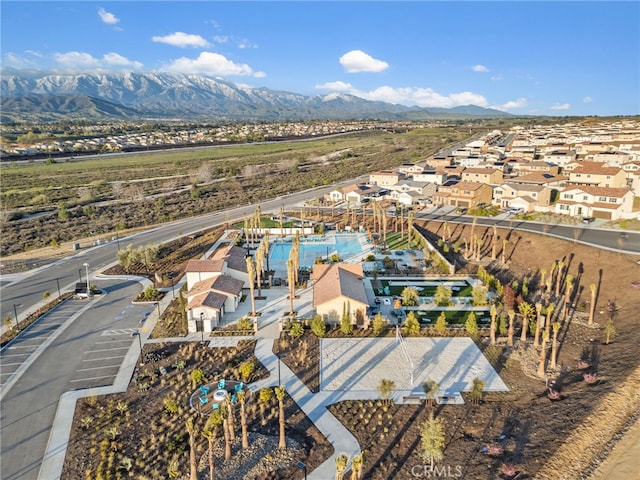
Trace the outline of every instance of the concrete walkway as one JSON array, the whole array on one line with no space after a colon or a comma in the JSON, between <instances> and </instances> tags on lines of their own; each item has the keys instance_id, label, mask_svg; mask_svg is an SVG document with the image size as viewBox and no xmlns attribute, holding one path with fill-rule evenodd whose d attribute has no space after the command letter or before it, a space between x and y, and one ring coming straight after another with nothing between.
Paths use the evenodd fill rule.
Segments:
<instances>
[{"instance_id":1,"label":"concrete walkway","mask_svg":"<svg viewBox=\"0 0 640 480\"><path fill-rule=\"evenodd\" d=\"M341 452L349 456L349 466L354 455L360 453L360 447L355 437L328 411L327 406L344 399L355 399L346 392L326 392L312 393L285 364L280 363L280 379L290 396L333 446L334 454L317 468L307 474L307 478L313 480L327 480L335 477L335 459ZM132 343L119 370L113 385L85 390L70 391L61 396L45 453L37 480L58 480L61 475L70 434L77 400L85 397L126 392L135 370L140 351L137 341ZM254 392L266 387L278 386L278 358L273 352L274 341L280 337L278 321L289 309L288 288L272 288L262 291L264 299L256 300L256 310L260 312L258 333L254 336L244 337L209 337L205 339L212 348L234 346L241 340L257 340L255 354L270 374L267 378L247 386ZM174 342L200 342L202 333L191 333L183 337L156 339L148 339L160 317L155 309L148 318L140 336L142 343ZM312 289L299 290L294 306L299 316L308 315L312 310ZM235 313L231 323L250 312L251 301L244 301ZM164 310L172 300L172 295L167 294L160 302L160 311ZM366 395L358 395L357 399L379 398L370 393ZM219 241L210 249L205 258L218 246ZM145 287L151 282L137 278ZM232 239L225 236L221 241L228 241ZM173 289L179 289L180 282ZM95 279L99 280L100 276L96 274Z\"/></svg>"}]
</instances>

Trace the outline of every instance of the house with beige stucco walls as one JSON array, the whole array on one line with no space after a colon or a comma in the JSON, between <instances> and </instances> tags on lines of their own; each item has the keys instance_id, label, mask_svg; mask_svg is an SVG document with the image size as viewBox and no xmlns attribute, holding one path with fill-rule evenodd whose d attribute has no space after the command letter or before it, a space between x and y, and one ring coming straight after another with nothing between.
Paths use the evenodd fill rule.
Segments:
<instances>
[{"instance_id":1,"label":"house with beige stucco walls","mask_svg":"<svg viewBox=\"0 0 640 480\"><path fill-rule=\"evenodd\" d=\"M555 205L555 212L568 215L600 218L610 220L616 220L622 218L631 218L635 215L632 213L634 194L629 188L611 188L592 186L568 186L560 195L559 199Z\"/></svg>"},{"instance_id":2,"label":"house with beige stucco walls","mask_svg":"<svg viewBox=\"0 0 640 480\"><path fill-rule=\"evenodd\" d=\"M335 326L339 325L344 313L348 313L351 319L352 324L365 328L368 324L367 309L369 305L363 281L364 275L361 264L318 264L314 265L311 277L313 284L313 306L316 310L316 314L322 316L327 323Z\"/></svg>"}]
</instances>

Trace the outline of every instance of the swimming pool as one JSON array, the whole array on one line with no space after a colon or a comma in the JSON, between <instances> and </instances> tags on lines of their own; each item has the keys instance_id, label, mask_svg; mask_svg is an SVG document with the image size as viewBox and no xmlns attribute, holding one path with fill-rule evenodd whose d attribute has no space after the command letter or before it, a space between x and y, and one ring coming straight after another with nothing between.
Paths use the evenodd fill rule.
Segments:
<instances>
[{"instance_id":1,"label":"swimming pool","mask_svg":"<svg viewBox=\"0 0 640 480\"><path fill-rule=\"evenodd\" d=\"M336 235L324 237L313 237L312 241L308 241L300 237L300 252L299 259L301 268L311 268L315 262L316 257L325 258L336 253L342 258L361 253L363 252L358 234L351 235ZM286 262L289 257L289 253L292 247L292 243L290 239L283 240L279 239L270 244L269 262Z\"/></svg>"}]
</instances>

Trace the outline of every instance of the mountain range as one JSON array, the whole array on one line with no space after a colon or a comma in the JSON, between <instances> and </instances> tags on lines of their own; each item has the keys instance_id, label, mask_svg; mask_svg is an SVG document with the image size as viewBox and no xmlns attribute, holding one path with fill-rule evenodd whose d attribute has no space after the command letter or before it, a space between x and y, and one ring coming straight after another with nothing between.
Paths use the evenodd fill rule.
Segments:
<instances>
[{"instance_id":1,"label":"mountain range","mask_svg":"<svg viewBox=\"0 0 640 480\"><path fill-rule=\"evenodd\" d=\"M30 121L53 121L75 119L104 120L167 119L195 120L246 121L347 120L446 120L507 117L512 115L501 111L472 105L449 108L421 108L367 100L348 94L338 93L310 96L264 88L253 88L206 76L174 73L142 73L130 72L63 74L3 68L0 76L1 122Z\"/></svg>"}]
</instances>

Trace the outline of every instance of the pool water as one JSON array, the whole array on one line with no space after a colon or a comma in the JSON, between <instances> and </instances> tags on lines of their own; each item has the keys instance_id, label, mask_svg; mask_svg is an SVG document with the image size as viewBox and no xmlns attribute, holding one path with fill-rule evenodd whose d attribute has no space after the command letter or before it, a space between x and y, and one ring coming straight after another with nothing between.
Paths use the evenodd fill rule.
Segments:
<instances>
[{"instance_id":1,"label":"pool water","mask_svg":"<svg viewBox=\"0 0 640 480\"><path fill-rule=\"evenodd\" d=\"M336 253L342 258L357 254L362 253L362 249L358 235L336 235L332 237L326 237L321 240L316 237L314 241L307 241L303 238L300 238L300 268L311 268L315 262L316 257L325 258ZM292 247L291 241L281 242L276 241L270 244L270 249L269 258L270 262L286 262L289 257L289 253Z\"/></svg>"}]
</instances>

